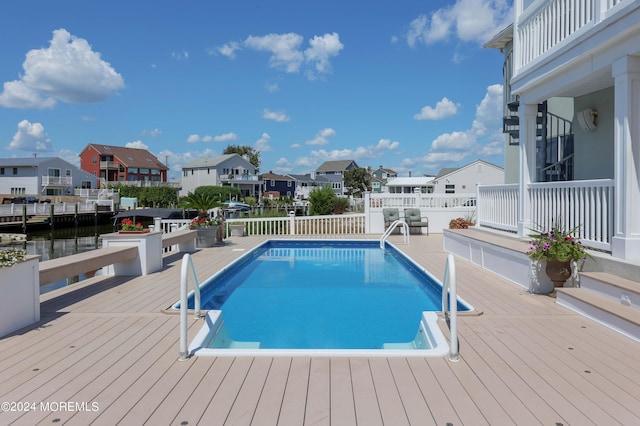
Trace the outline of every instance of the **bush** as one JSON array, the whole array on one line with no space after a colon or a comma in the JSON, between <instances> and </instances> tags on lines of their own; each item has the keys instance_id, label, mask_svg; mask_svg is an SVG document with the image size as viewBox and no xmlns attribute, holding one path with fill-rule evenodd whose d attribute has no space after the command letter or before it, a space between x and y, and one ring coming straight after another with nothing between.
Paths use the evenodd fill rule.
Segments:
<instances>
[{"instance_id":1,"label":"bush","mask_svg":"<svg viewBox=\"0 0 640 426\"><path fill-rule=\"evenodd\" d=\"M313 190L309 195L310 211L310 215L327 215L331 214L334 210L334 201L337 197L333 189L329 185L321 188Z\"/></svg>"},{"instance_id":2,"label":"bush","mask_svg":"<svg viewBox=\"0 0 640 426\"><path fill-rule=\"evenodd\" d=\"M341 214L348 210L350 206L350 203L348 198L344 197L336 197L333 204L333 212L336 214Z\"/></svg>"},{"instance_id":3,"label":"bush","mask_svg":"<svg viewBox=\"0 0 640 426\"><path fill-rule=\"evenodd\" d=\"M467 219L463 218L457 218L452 220L451 219L449 226L450 229L466 229L469 227L469 223Z\"/></svg>"}]
</instances>

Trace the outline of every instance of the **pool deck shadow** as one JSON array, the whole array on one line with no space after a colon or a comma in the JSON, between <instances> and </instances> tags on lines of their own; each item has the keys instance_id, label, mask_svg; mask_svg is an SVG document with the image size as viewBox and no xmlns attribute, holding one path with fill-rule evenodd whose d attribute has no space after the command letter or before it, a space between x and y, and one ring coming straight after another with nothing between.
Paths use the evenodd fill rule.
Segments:
<instances>
[{"instance_id":1,"label":"pool deck shadow","mask_svg":"<svg viewBox=\"0 0 640 426\"><path fill-rule=\"evenodd\" d=\"M0 339L0 393L3 402L35 402L37 409L0 412L1 424L61 423L66 425L161 424L347 425L512 424L640 424L640 387L639 344L559 306L548 296L531 294L504 279L462 260L456 261L459 295L484 314L459 317L460 361L453 364L448 358L280 357L195 357L179 362L179 316L162 313L179 297L181 256L171 256L162 271L136 278L97 277L41 296L43 320L39 327L25 329ZM265 239L261 237L231 237L228 245L195 251L192 257L201 282ZM441 235L411 236L411 245L404 245L400 236L390 236L390 241L441 280L446 256ZM189 341L196 335L203 322L189 317ZM61 402L74 402L73 409L51 409ZM353 236L358 239L378 236Z\"/></svg>"}]
</instances>

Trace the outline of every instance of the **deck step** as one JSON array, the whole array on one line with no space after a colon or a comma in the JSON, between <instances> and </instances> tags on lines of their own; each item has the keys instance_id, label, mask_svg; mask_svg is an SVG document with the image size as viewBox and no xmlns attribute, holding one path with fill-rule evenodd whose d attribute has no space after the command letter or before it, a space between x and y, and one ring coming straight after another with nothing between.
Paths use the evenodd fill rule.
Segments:
<instances>
[{"instance_id":1,"label":"deck step","mask_svg":"<svg viewBox=\"0 0 640 426\"><path fill-rule=\"evenodd\" d=\"M640 342L640 310L630 305L620 301L614 301L609 297L601 295L587 288L559 288L556 293L557 297L557 303L580 314L633 339Z\"/></svg>"},{"instance_id":2,"label":"deck step","mask_svg":"<svg viewBox=\"0 0 640 426\"><path fill-rule=\"evenodd\" d=\"M580 274L580 282L581 288L591 291L612 301L620 303L626 306L630 306L636 309L640 310L640 282L635 281L605 272L584 272Z\"/></svg>"}]
</instances>

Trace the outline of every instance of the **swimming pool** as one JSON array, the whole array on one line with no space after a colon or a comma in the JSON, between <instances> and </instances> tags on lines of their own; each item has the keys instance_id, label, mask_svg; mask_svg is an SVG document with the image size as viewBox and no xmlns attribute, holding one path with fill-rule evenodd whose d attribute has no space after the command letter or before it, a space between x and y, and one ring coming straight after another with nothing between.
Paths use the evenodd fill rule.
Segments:
<instances>
[{"instance_id":1,"label":"swimming pool","mask_svg":"<svg viewBox=\"0 0 640 426\"><path fill-rule=\"evenodd\" d=\"M322 240L270 240L259 246L201 285L202 309L209 310L204 325L190 347L190 353L200 355L245 354L250 352L255 355L332 353L387 356L394 352L408 352L412 355L445 355L449 348L438 326L435 311L440 311L441 285L438 280L390 244L381 250L377 241L363 240L336 241ZM471 306L459 299L458 311L473 310ZM190 295L189 307L193 309L193 299Z\"/></svg>"}]
</instances>

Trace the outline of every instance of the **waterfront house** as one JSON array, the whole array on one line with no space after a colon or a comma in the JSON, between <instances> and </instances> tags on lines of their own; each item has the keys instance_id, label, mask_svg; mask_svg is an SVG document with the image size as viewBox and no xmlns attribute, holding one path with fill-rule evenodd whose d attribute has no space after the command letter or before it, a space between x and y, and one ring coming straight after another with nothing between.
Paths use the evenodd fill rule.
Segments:
<instances>
[{"instance_id":1,"label":"waterfront house","mask_svg":"<svg viewBox=\"0 0 640 426\"><path fill-rule=\"evenodd\" d=\"M298 175L300 174L286 174L287 177L294 179L295 183L295 190L294 195L296 199L303 200L307 200L311 192L315 189L330 185L332 183L323 176L318 176L312 177L312 174Z\"/></svg>"},{"instance_id":2,"label":"waterfront house","mask_svg":"<svg viewBox=\"0 0 640 426\"><path fill-rule=\"evenodd\" d=\"M553 220L561 220L566 228L580 226L579 237L588 245L611 253L612 257L640 261L640 222L635 211L640 201L640 105L640 2L628 0L599 1L587 0L555 0L532 2L516 0L514 24L498 34L484 46L499 49L504 54L505 100L504 130L509 140L509 151L505 158L508 175L517 174L517 184L481 189L478 210L478 224L526 235L533 226L548 228Z\"/></svg>"},{"instance_id":3,"label":"waterfront house","mask_svg":"<svg viewBox=\"0 0 640 426\"><path fill-rule=\"evenodd\" d=\"M316 169L315 176L322 176L331 182L332 187L337 195L346 195L347 193L344 182L344 172L359 167L354 160L340 160L336 161L326 161Z\"/></svg>"},{"instance_id":4,"label":"waterfront house","mask_svg":"<svg viewBox=\"0 0 640 426\"><path fill-rule=\"evenodd\" d=\"M387 192L386 183L390 180L397 178L397 172L387 168L385 168L381 165L379 168L371 173L371 193L378 193Z\"/></svg>"},{"instance_id":5,"label":"waterfront house","mask_svg":"<svg viewBox=\"0 0 640 426\"><path fill-rule=\"evenodd\" d=\"M442 168L435 177L429 182L433 193L440 194L475 193L477 185L495 185L504 183L504 170L503 168L482 160L476 160L466 165L455 168Z\"/></svg>"},{"instance_id":6,"label":"waterfront house","mask_svg":"<svg viewBox=\"0 0 640 426\"><path fill-rule=\"evenodd\" d=\"M281 196L293 197L295 194L296 183L295 179L289 176L276 174L271 171L268 172L259 176L259 180L263 183L263 194L272 193L270 194L277 193Z\"/></svg>"},{"instance_id":7,"label":"waterfront house","mask_svg":"<svg viewBox=\"0 0 640 426\"><path fill-rule=\"evenodd\" d=\"M74 195L74 188L95 189L98 185L97 177L58 157L27 157L25 158L0 158L0 194L38 197L44 199L54 196L61 196Z\"/></svg>"},{"instance_id":8,"label":"waterfront house","mask_svg":"<svg viewBox=\"0 0 640 426\"><path fill-rule=\"evenodd\" d=\"M432 182L434 178L433 176L411 176L407 177L398 177L388 181L386 184L387 192L394 194L431 193L433 192L433 187Z\"/></svg>"},{"instance_id":9,"label":"waterfront house","mask_svg":"<svg viewBox=\"0 0 640 426\"><path fill-rule=\"evenodd\" d=\"M113 184L132 184L153 185L166 183L168 167L160 161L151 153L145 149L129 148L98 144L89 144L80 154L81 168L99 178L102 186Z\"/></svg>"},{"instance_id":10,"label":"waterfront house","mask_svg":"<svg viewBox=\"0 0 640 426\"><path fill-rule=\"evenodd\" d=\"M200 158L182 166L182 172L180 196L185 196L190 192L194 192L197 187L202 186L230 186L237 187L242 192L242 196L258 196L261 191L261 182L257 174L257 169L247 159L235 153L205 158Z\"/></svg>"}]
</instances>

